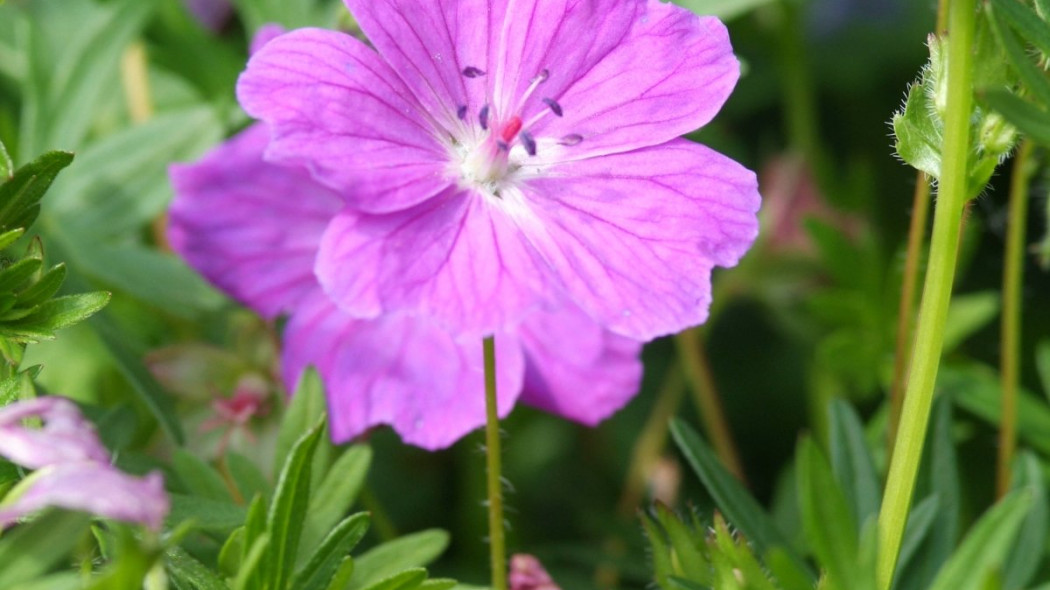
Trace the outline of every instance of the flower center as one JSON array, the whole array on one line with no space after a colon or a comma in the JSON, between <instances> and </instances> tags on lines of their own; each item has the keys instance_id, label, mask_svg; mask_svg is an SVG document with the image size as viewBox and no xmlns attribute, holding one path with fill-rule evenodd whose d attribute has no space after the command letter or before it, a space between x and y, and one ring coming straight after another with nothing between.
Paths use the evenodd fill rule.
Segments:
<instances>
[{"instance_id":1,"label":"flower center","mask_svg":"<svg viewBox=\"0 0 1050 590\"><path fill-rule=\"evenodd\" d=\"M511 113L492 113L491 101L478 108L476 119L470 117L469 105L459 105L456 115L462 124L458 136L453 138L451 173L458 178L462 186L499 198L502 191L520 182L525 175L522 171L537 154L540 147L554 143L566 146L577 145L583 138L575 133L556 140L534 137L532 130L535 125L549 115L560 117L564 114L561 105L548 96L541 99L545 107L526 122L523 118L523 112L533 94L549 78L549 71L543 70L533 80ZM462 76L472 79L485 76L485 72L472 66L462 70Z\"/></svg>"}]
</instances>

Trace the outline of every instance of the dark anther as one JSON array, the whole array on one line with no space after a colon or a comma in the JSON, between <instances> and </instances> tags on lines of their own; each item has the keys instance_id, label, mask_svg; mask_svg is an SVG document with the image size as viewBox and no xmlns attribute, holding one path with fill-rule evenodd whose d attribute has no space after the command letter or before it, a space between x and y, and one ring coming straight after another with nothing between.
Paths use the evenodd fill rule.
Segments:
<instances>
[{"instance_id":1,"label":"dark anther","mask_svg":"<svg viewBox=\"0 0 1050 590\"><path fill-rule=\"evenodd\" d=\"M550 74L549 70L545 68L536 76L536 81L540 82L544 82L548 79Z\"/></svg>"},{"instance_id":2,"label":"dark anther","mask_svg":"<svg viewBox=\"0 0 1050 590\"><path fill-rule=\"evenodd\" d=\"M488 130L489 105L484 105L481 109L479 113L479 121L483 130Z\"/></svg>"},{"instance_id":3,"label":"dark anther","mask_svg":"<svg viewBox=\"0 0 1050 590\"><path fill-rule=\"evenodd\" d=\"M461 120L465 120L467 113L468 107L465 105L460 105L457 110L457 117Z\"/></svg>"},{"instance_id":4,"label":"dark anther","mask_svg":"<svg viewBox=\"0 0 1050 590\"><path fill-rule=\"evenodd\" d=\"M560 145L567 146L574 146L582 142L583 138L580 134L571 134L563 137L559 140Z\"/></svg>"},{"instance_id":5,"label":"dark anther","mask_svg":"<svg viewBox=\"0 0 1050 590\"><path fill-rule=\"evenodd\" d=\"M547 105L554 114L559 117L563 117L563 111L559 103L553 99L549 98L543 98L542 102Z\"/></svg>"},{"instance_id":6,"label":"dark anther","mask_svg":"<svg viewBox=\"0 0 1050 590\"><path fill-rule=\"evenodd\" d=\"M461 71L463 75L468 78L476 78L485 75L485 72L476 67L472 66L468 66Z\"/></svg>"},{"instance_id":7,"label":"dark anther","mask_svg":"<svg viewBox=\"0 0 1050 590\"><path fill-rule=\"evenodd\" d=\"M497 146L500 150L504 152L509 151L509 145L505 142L501 140L497 140Z\"/></svg>"},{"instance_id":8,"label":"dark anther","mask_svg":"<svg viewBox=\"0 0 1050 590\"><path fill-rule=\"evenodd\" d=\"M520 131L519 136L526 151L531 156L535 156L537 152L537 146L535 140L528 131Z\"/></svg>"}]
</instances>

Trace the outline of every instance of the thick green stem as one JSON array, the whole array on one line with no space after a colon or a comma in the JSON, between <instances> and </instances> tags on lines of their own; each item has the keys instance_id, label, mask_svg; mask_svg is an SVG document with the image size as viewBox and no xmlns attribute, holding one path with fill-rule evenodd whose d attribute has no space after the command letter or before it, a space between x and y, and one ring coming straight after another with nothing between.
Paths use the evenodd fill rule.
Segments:
<instances>
[{"instance_id":1,"label":"thick green stem","mask_svg":"<svg viewBox=\"0 0 1050 590\"><path fill-rule=\"evenodd\" d=\"M1025 233L1027 218L1028 184L1032 171L1030 160L1034 144L1029 140L1024 140L1015 158L1009 198L1009 217L1007 225L1007 248L1004 256L1003 301L1001 322L1000 367L1002 393L1002 410L999 437L999 447L996 486L997 494L1000 498L1009 490L1012 461L1016 450L1018 377L1020 363L1021 309L1022 305L1021 298L1025 252Z\"/></svg>"},{"instance_id":2,"label":"thick green stem","mask_svg":"<svg viewBox=\"0 0 1050 590\"><path fill-rule=\"evenodd\" d=\"M926 230L931 200L929 180L924 173L919 172L916 179L905 266L903 274L901 297L899 303L895 361L890 394L890 413L887 431L888 456L892 456L893 447L903 403L903 393L912 343L915 303L922 247L925 242Z\"/></svg>"},{"instance_id":3,"label":"thick green stem","mask_svg":"<svg viewBox=\"0 0 1050 590\"><path fill-rule=\"evenodd\" d=\"M948 93L939 195L935 212L929 261L919 313L918 323L898 435L878 524L879 548L877 568L879 590L888 590L891 584L909 511L925 438L943 344L943 337L957 260L960 225L967 196L969 140L969 122L972 106L972 53L976 17L974 0L956 0L950 5L948 46Z\"/></svg>"},{"instance_id":4,"label":"thick green stem","mask_svg":"<svg viewBox=\"0 0 1050 590\"><path fill-rule=\"evenodd\" d=\"M494 343L494 337L490 336L483 340L486 409L486 438L487 482L490 554L493 590L507 590L507 581L501 472L501 452L499 419L497 409L496 372L496 363Z\"/></svg>"},{"instance_id":5,"label":"thick green stem","mask_svg":"<svg viewBox=\"0 0 1050 590\"><path fill-rule=\"evenodd\" d=\"M723 408L703 346L701 328L697 327L687 330L676 335L675 340L682 365L691 390L694 394L704 428L721 460L728 470L741 482L746 481L737 449L734 443Z\"/></svg>"}]
</instances>

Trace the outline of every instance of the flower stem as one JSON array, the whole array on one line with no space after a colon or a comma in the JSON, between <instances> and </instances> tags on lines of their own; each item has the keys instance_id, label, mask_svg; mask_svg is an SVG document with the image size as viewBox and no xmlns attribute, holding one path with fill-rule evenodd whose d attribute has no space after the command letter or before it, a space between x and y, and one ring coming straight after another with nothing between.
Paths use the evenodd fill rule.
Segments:
<instances>
[{"instance_id":1,"label":"flower stem","mask_svg":"<svg viewBox=\"0 0 1050 590\"><path fill-rule=\"evenodd\" d=\"M688 382L693 393L700 412L700 417L718 455L728 470L741 482L746 481L737 449L734 443L723 408L704 349L703 342L702 328L697 327L681 332L675 336L676 347Z\"/></svg>"},{"instance_id":2,"label":"flower stem","mask_svg":"<svg viewBox=\"0 0 1050 590\"><path fill-rule=\"evenodd\" d=\"M884 499L878 522L879 552L877 564L877 581L879 590L888 590L891 584L907 519L930 414L936 377L943 345L943 336L957 261L960 224L967 197L969 141L969 120L973 99L971 58L976 18L974 0L956 0L950 4L948 48L948 93L939 195L935 212L929 261L919 313L916 335L895 451L891 462Z\"/></svg>"},{"instance_id":3,"label":"flower stem","mask_svg":"<svg viewBox=\"0 0 1050 590\"><path fill-rule=\"evenodd\" d=\"M486 447L490 558L491 564L493 590L506 590L507 584L503 508L502 501L501 462L499 419L497 410L496 367L494 337L488 336L483 341L486 409Z\"/></svg>"},{"instance_id":4,"label":"flower stem","mask_svg":"<svg viewBox=\"0 0 1050 590\"><path fill-rule=\"evenodd\" d=\"M919 275L919 263L925 238L930 206L930 185L926 174L920 171L917 175L914 194L906 257L898 315L895 362L890 394L890 412L887 433L888 456L892 456L893 446L903 402L903 393L913 338L913 326L916 292Z\"/></svg>"},{"instance_id":5,"label":"flower stem","mask_svg":"<svg viewBox=\"0 0 1050 590\"><path fill-rule=\"evenodd\" d=\"M999 437L999 447L996 486L997 496L1002 497L1009 490L1012 460L1016 449L1018 380L1020 339L1021 293L1025 252L1025 231L1027 219L1028 183L1034 168L1029 163L1034 148L1031 140L1024 140L1016 155L1010 188L1006 246L1004 258L1003 301L1001 324L1000 366L1002 394L1002 410Z\"/></svg>"}]
</instances>

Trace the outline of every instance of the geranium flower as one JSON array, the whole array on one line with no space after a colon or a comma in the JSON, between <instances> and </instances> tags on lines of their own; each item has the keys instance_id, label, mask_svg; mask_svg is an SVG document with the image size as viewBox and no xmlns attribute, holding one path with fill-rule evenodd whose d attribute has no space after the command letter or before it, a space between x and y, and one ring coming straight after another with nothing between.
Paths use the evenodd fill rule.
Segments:
<instances>
[{"instance_id":1,"label":"geranium flower","mask_svg":"<svg viewBox=\"0 0 1050 590\"><path fill-rule=\"evenodd\" d=\"M333 302L351 317L372 318L395 311L431 317L459 336L481 336L514 329L528 314L573 306L611 331L643 341L704 322L709 304L711 267L734 265L756 237L759 199L755 175L732 160L679 136L706 124L722 106L739 74L723 24L656 0L345 0L375 49L343 33L313 29L297 30L276 38L253 56L237 87L241 105L273 130L266 157L272 161L303 166L349 204L326 228L315 266L320 284Z\"/></svg>"},{"instance_id":2,"label":"geranium flower","mask_svg":"<svg viewBox=\"0 0 1050 590\"><path fill-rule=\"evenodd\" d=\"M560 590L560 587L556 585L542 564L536 557L526 554L514 554L510 560L510 569L508 577L510 590Z\"/></svg>"},{"instance_id":3,"label":"geranium flower","mask_svg":"<svg viewBox=\"0 0 1050 590\"><path fill-rule=\"evenodd\" d=\"M0 528L10 525L28 514L49 506L85 511L105 517L144 524L158 531L170 505L163 488L163 479L158 471L141 478L129 476L111 465L109 455L99 440L93 426L84 418L75 404L61 397L45 396L0 407L0 456L35 471L23 480L0 503ZM27 418L39 419L43 423L41 428L29 428L22 422Z\"/></svg>"},{"instance_id":4,"label":"geranium flower","mask_svg":"<svg viewBox=\"0 0 1050 590\"><path fill-rule=\"evenodd\" d=\"M390 424L406 442L429 449L446 447L485 422L482 346L477 340L461 341L429 319L400 313L367 320L356 319L341 310L322 290L313 271L323 233L338 217L344 203L337 193L315 182L304 167L271 165L262 158L269 134L263 125L256 125L220 146L196 164L172 166L171 176L177 197L171 206L169 239L174 249L202 274L233 297L271 318L283 312L291 314L284 335L281 372L290 391L308 364L316 366L326 385L332 439L343 442L378 424ZM506 416L517 400L586 424L595 424L622 406L637 390L641 374L640 344L609 332L577 310L570 307L554 312L536 310L514 329L500 332L496 339L499 413Z\"/></svg>"}]
</instances>

